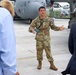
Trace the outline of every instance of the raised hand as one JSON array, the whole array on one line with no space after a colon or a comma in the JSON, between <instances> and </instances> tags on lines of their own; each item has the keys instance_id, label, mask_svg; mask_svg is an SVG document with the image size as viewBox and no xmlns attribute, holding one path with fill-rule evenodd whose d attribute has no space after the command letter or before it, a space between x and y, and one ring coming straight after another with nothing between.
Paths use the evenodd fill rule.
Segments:
<instances>
[{"instance_id":1,"label":"raised hand","mask_svg":"<svg viewBox=\"0 0 76 75\"><path fill-rule=\"evenodd\" d=\"M61 31L65 29L64 25L63 24L60 28Z\"/></svg>"}]
</instances>

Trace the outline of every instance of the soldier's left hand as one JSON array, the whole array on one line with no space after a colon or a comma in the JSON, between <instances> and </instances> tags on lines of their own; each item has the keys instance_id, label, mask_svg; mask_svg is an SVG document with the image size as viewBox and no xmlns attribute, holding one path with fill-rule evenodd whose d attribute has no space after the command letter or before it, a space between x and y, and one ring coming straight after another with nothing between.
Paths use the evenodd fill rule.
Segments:
<instances>
[{"instance_id":1,"label":"soldier's left hand","mask_svg":"<svg viewBox=\"0 0 76 75\"><path fill-rule=\"evenodd\" d=\"M65 29L64 25L63 24L60 28L61 31Z\"/></svg>"}]
</instances>

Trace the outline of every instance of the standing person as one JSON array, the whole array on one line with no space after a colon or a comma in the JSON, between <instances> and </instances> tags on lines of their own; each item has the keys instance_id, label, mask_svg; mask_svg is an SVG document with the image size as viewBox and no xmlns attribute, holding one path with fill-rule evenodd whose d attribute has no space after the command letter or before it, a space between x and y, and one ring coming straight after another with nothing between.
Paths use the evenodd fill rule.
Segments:
<instances>
[{"instance_id":1,"label":"standing person","mask_svg":"<svg viewBox=\"0 0 76 75\"><path fill-rule=\"evenodd\" d=\"M43 49L45 49L46 55L48 60L50 64L50 69L55 70L59 70L55 67L54 62L54 61L51 54L50 45L50 31L49 33L50 28L56 31L62 30L65 28L63 26L59 27L55 26L53 22L52 23L52 19L47 16L46 15L46 11L45 6L44 8L43 6L39 8L39 16L35 19L33 20L29 28L29 31L33 33L35 33L36 30L37 34L36 32L36 36L35 40L36 38L36 43L37 55L38 65L37 69L41 69L42 67L43 54L42 56L43 52Z\"/></svg>"},{"instance_id":2,"label":"standing person","mask_svg":"<svg viewBox=\"0 0 76 75\"><path fill-rule=\"evenodd\" d=\"M70 34L69 35L68 46L69 50L72 55L72 56L65 71L62 72L62 75L67 75L68 74L72 75L76 75L76 23L73 23L71 27Z\"/></svg>"},{"instance_id":3,"label":"standing person","mask_svg":"<svg viewBox=\"0 0 76 75\"><path fill-rule=\"evenodd\" d=\"M19 75L19 74L16 67L16 43L15 39L14 26L13 19L14 13L14 9L12 3L8 0L4 0L0 2L0 75Z\"/></svg>"}]
</instances>

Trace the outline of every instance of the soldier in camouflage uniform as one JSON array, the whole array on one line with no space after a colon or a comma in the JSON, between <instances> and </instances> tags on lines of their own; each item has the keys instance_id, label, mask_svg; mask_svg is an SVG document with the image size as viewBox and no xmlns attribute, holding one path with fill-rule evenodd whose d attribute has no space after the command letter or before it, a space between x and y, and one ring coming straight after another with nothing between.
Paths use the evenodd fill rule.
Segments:
<instances>
[{"instance_id":1,"label":"soldier in camouflage uniform","mask_svg":"<svg viewBox=\"0 0 76 75\"><path fill-rule=\"evenodd\" d=\"M58 70L55 66L53 61L54 61L51 54L50 45L50 31L49 33L50 28L56 31L62 30L65 28L63 26L59 27L55 26L53 22L52 23L52 19L47 16L46 15L46 11L45 7L40 7L39 10L39 16L35 19L34 19L30 25L29 30L30 32L35 33L34 29L36 29L37 33L36 31L36 38L35 36L36 42L37 55L38 65L37 69L41 69L42 65L43 55L43 49L45 49L46 54L47 58L50 63L50 69L54 70Z\"/></svg>"}]
</instances>

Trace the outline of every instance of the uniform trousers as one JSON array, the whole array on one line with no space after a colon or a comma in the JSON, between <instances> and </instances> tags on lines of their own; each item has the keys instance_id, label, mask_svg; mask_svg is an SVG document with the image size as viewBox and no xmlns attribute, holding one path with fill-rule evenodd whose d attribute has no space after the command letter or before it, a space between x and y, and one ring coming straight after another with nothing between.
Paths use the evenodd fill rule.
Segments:
<instances>
[{"instance_id":1,"label":"uniform trousers","mask_svg":"<svg viewBox=\"0 0 76 75\"><path fill-rule=\"evenodd\" d=\"M53 58L51 52L51 51L50 47L51 49L50 44L50 40L46 39L48 40L41 40L43 41L36 40L36 45L37 55L37 59L38 61L42 61L43 59L43 50L45 50L46 56L48 60L49 61L53 61Z\"/></svg>"}]
</instances>

